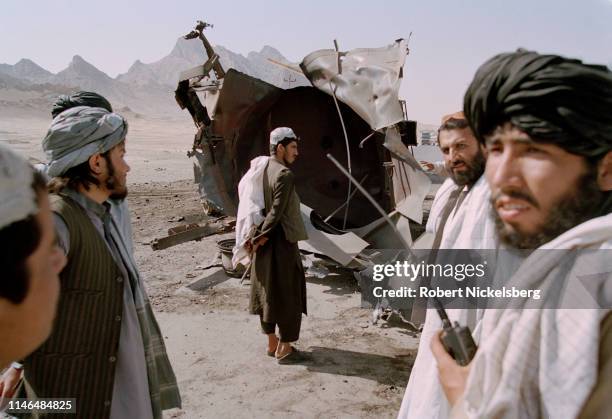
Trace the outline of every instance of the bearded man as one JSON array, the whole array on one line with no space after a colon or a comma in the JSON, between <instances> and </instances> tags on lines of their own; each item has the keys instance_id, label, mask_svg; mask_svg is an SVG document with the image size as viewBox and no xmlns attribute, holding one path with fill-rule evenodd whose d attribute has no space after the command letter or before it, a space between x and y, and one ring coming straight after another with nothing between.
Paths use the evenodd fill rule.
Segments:
<instances>
[{"instance_id":1,"label":"bearded man","mask_svg":"<svg viewBox=\"0 0 612 419\"><path fill-rule=\"evenodd\" d=\"M43 147L49 159L47 174L53 178L51 201L59 243L67 256L68 263L60 275L61 293L55 327L48 341L24 361L24 379L38 398L76 398L77 416L92 418L161 418L163 410L180 406L181 401L173 371L166 354L163 338L151 308L134 260L132 249L110 211L109 197L127 194L126 180L129 167L125 161L127 122L122 116L97 107L76 106L55 116L43 142Z\"/></svg>"},{"instance_id":2,"label":"bearded man","mask_svg":"<svg viewBox=\"0 0 612 419\"><path fill-rule=\"evenodd\" d=\"M434 336L431 343L437 362L440 380L456 417L537 418L609 417L612 369L612 297L605 292L610 286L610 251L612 243L612 74L605 66L587 65L577 60L521 50L494 57L481 66L466 93L464 103L465 114L475 134L488 150L486 177L491 189L491 201L500 240L509 248L536 249L505 283L506 287L541 290L542 299L521 298L499 309L486 311L482 320L480 347L470 365L460 368L444 350L438 336ZM598 304L568 307L567 302L590 300Z\"/></svg>"},{"instance_id":3,"label":"bearded man","mask_svg":"<svg viewBox=\"0 0 612 419\"><path fill-rule=\"evenodd\" d=\"M459 112L443 117L438 133L438 144L443 155L446 172L449 176L439 189L434 200L427 224L426 230L434 236L431 258L434 260L437 249L495 249L497 245L493 221L489 214L489 189L483 176L486 159L485 149L474 136L463 113ZM441 321L435 309L428 309L426 315L417 355L413 366L399 413L397 418L447 418L450 409L436 375L434 358L428 343L441 326ZM475 310L454 309L447 312L450 318L474 329L480 318L480 314ZM418 319L417 310L425 311L426 301L417 298L412 315L413 320Z\"/></svg>"},{"instance_id":4,"label":"bearded man","mask_svg":"<svg viewBox=\"0 0 612 419\"><path fill-rule=\"evenodd\" d=\"M262 330L268 339L268 355L276 357L278 364L286 364L302 362L306 358L290 344L299 339L302 313L306 314L306 287L304 271L297 242L308 239L300 211L300 200L295 190L294 175L288 167L295 161L298 155L298 138L290 127L279 127L270 132L270 158L265 166L262 178L265 217L262 223L256 228L250 241L252 249L250 313L259 315ZM279 336L275 335L278 326Z\"/></svg>"}]
</instances>

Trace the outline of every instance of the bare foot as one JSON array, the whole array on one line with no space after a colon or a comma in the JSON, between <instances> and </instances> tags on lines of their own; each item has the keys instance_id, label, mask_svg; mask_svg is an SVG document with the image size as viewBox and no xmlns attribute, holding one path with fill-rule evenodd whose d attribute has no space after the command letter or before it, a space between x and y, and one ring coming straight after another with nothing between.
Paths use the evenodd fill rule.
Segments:
<instances>
[{"instance_id":1,"label":"bare foot","mask_svg":"<svg viewBox=\"0 0 612 419\"><path fill-rule=\"evenodd\" d=\"M271 334L269 335L268 336L268 352L271 353L277 352L276 351L279 344L279 339L275 334Z\"/></svg>"}]
</instances>

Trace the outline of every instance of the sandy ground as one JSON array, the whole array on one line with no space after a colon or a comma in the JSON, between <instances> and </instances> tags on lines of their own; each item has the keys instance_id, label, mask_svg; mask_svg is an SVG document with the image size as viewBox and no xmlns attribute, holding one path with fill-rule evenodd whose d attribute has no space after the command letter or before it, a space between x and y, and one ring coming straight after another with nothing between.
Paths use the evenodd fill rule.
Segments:
<instances>
[{"instance_id":1,"label":"sandy ground","mask_svg":"<svg viewBox=\"0 0 612 419\"><path fill-rule=\"evenodd\" d=\"M167 344L168 352L176 372L183 399L183 409L165 412L167 418L237 418L248 417L265 418L358 417L394 418L398 411L419 339L399 321L382 322L375 326L370 323L371 310L360 308L360 293L352 276L333 274L321 279L307 277L308 316L304 318L299 346L311 359L303 365L281 366L265 354L266 339L260 332L258 318L247 313L249 287L227 276L218 268L204 269L214 258L217 251L216 242L233 234L211 236L200 241L186 243L160 251L152 251L150 240L165 236L167 229L181 224L206 221L192 178L191 164L184 154L190 147L194 131L189 119L183 121L157 120L132 120L128 149L131 167L129 202L132 214L136 257ZM48 119L0 119L0 142L8 143L33 159L41 159L40 142L48 124Z\"/></svg>"},{"instance_id":2,"label":"sandy ground","mask_svg":"<svg viewBox=\"0 0 612 419\"><path fill-rule=\"evenodd\" d=\"M127 152L126 159L131 168L129 183L143 183L152 181L169 182L187 179L193 179L193 170L192 165L186 154L191 148L195 132L194 124L186 111L185 119L167 118L149 118L124 116L128 117L129 127L126 145ZM46 161L42 148L42 141L51 122L51 118L35 117L14 117L2 115L3 108L0 109L0 142L9 145L16 150L29 157L32 163Z\"/></svg>"}]
</instances>

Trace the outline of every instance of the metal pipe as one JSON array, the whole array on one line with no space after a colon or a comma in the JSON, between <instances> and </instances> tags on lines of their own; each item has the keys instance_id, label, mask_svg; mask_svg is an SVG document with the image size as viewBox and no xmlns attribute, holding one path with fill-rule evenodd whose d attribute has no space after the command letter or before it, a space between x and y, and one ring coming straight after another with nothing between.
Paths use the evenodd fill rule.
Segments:
<instances>
[{"instance_id":1,"label":"metal pipe","mask_svg":"<svg viewBox=\"0 0 612 419\"><path fill-rule=\"evenodd\" d=\"M370 194L366 190L362 185L358 183L356 179L329 153L325 156L331 160L338 169L349 179L350 183L353 183L357 189L361 192L380 213L395 233L398 238L401 242L404 248L409 253L411 248L397 228L388 215Z\"/></svg>"},{"instance_id":2,"label":"metal pipe","mask_svg":"<svg viewBox=\"0 0 612 419\"><path fill-rule=\"evenodd\" d=\"M365 141L372 137L376 132L377 131L374 131L371 133L366 137L359 143L359 148L363 148Z\"/></svg>"},{"instance_id":3,"label":"metal pipe","mask_svg":"<svg viewBox=\"0 0 612 419\"><path fill-rule=\"evenodd\" d=\"M347 204L345 203L344 203L340 206L329 215L329 216L324 219L325 222L327 222L339 211ZM350 200L355 195L358 190L359 189L355 189L351 194L349 198ZM359 184L363 184L363 182L367 179L368 175L367 173L362 179Z\"/></svg>"},{"instance_id":4,"label":"metal pipe","mask_svg":"<svg viewBox=\"0 0 612 419\"><path fill-rule=\"evenodd\" d=\"M332 86L331 80L330 79L329 84L333 99L339 116L345 139L346 148L347 156L347 165L349 174L352 174L351 161L351 157L349 144L348 137L343 119L334 90ZM351 184L349 181L348 187L347 198L344 217L343 224L343 229L346 229L346 222L348 217L349 203L351 196Z\"/></svg>"}]
</instances>

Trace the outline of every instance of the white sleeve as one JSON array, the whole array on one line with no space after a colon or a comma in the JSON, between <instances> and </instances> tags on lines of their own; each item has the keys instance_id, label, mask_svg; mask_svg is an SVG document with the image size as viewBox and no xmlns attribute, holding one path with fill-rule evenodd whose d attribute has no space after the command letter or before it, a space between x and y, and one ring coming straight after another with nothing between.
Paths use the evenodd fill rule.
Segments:
<instances>
[{"instance_id":1,"label":"white sleeve","mask_svg":"<svg viewBox=\"0 0 612 419\"><path fill-rule=\"evenodd\" d=\"M437 161L432 163L434 167L431 172L431 173L444 177L448 177L448 173L445 166L444 161Z\"/></svg>"}]
</instances>

